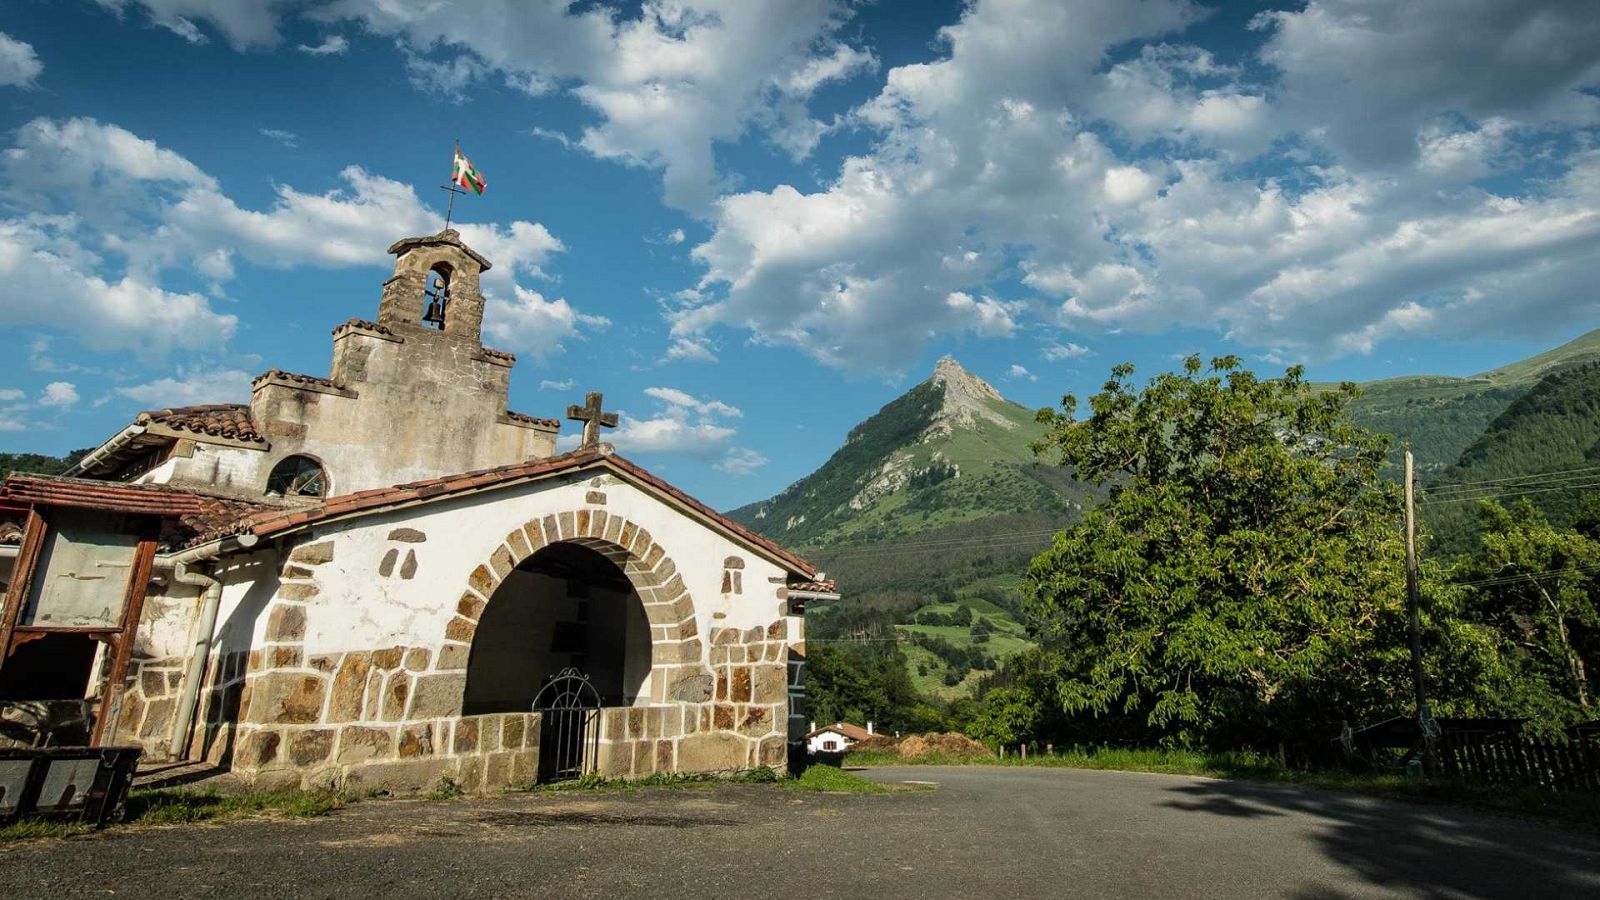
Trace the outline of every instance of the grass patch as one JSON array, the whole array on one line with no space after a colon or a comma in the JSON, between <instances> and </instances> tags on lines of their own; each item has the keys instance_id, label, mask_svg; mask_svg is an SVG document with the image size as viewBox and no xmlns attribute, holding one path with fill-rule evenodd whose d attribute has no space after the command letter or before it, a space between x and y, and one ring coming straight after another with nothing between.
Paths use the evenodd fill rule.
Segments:
<instances>
[{"instance_id":1,"label":"grass patch","mask_svg":"<svg viewBox=\"0 0 1600 900\"><path fill-rule=\"evenodd\" d=\"M225 795L212 791L146 790L132 792L125 803L122 824L174 825L233 819L256 815L271 815L295 818L318 817L359 800L360 796L339 792L309 792L293 791L232 795ZM93 832L88 825L29 818L0 828L0 843L46 838L60 838Z\"/></svg>"},{"instance_id":2,"label":"grass patch","mask_svg":"<svg viewBox=\"0 0 1600 900\"><path fill-rule=\"evenodd\" d=\"M147 824L184 824L254 815L269 814L297 818L318 817L356 801L358 797L340 792L309 792L293 791L232 795L224 795L211 791L193 792L189 791L155 790L134 792L127 801L124 822Z\"/></svg>"},{"instance_id":3,"label":"grass patch","mask_svg":"<svg viewBox=\"0 0 1600 900\"><path fill-rule=\"evenodd\" d=\"M1600 830L1600 794L1589 792L1554 792L1533 788L1468 784L1445 779L1404 777L1343 770L1306 770L1283 766L1274 757L1248 752L1207 753L1196 751L1108 748L1077 748L1028 758L964 757L936 753L910 758L886 751L851 752L845 758L845 764L865 767L911 765L998 766L1089 769L1174 774L1291 784L1318 789L1350 792L1406 801L1443 803L1481 811Z\"/></svg>"},{"instance_id":4,"label":"grass patch","mask_svg":"<svg viewBox=\"0 0 1600 900\"><path fill-rule=\"evenodd\" d=\"M89 826L78 823L67 823L38 820L24 820L0 827L0 844L38 839L69 837L93 831Z\"/></svg>"},{"instance_id":5,"label":"grass patch","mask_svg":"<svg viewBox=\"0 0 1600 900\"><path fill-rule=\"evenodd\" d=\"M766 766L730 775L719 775L695 773L655 773L639 778L608 778L595 773L589 773L570 781L531 785L524 789L534 793L585 791L631 791L646 788L700 788L722 783L778 783L788 780L790 776Z\"/></svg>"},{"instance_id":6,"label":"grass patch","mask_svg":"<svg viewBox=\"0 0 1600 900\"><path fill-rule=\"evenodd\" d=\"M824 765L811 765L798 777L784 781L785 786L795 790L815 792L835 793L877 794L895 792L903 788L878 783L836 767Z\"/></svg>"}]
</instances>

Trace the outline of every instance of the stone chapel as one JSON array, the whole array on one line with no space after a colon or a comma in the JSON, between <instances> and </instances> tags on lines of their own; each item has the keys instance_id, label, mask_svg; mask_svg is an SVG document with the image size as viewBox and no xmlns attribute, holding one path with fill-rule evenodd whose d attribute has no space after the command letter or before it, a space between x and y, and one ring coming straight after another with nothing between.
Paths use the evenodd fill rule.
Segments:
<instances>
[{"instance_id":1,"label":"stone chapel","mask_svg":"<svg viewBox=\"0 0 1600 900\"><path fill-rule=\"evenodd\" d=\"M618 776L780 767L806 732L800 680L805 602L837 598L834 586L808 562L705 506L599 442L601 426L614 424L594 394L567 414L585 425L578 450L555 453L561 422L506 408L514 355L483 346L480 276L491 264L449 231L398 241L375 321L351 319L336 327L328 377L269 370L254 379L250 402L147 410L58 477L11 475L0 486L0 744L140 744L147 759L204 761L259 789L338 786L428 790L445 777L469 790L491 790L590 772Z\"/></svg>"}]
</instances>

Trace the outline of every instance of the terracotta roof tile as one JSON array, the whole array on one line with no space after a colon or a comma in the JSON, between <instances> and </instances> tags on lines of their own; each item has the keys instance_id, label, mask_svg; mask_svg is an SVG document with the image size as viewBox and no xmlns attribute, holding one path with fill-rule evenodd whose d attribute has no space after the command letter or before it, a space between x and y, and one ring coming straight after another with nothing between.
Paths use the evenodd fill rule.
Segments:
<instances>
[{"instance_id":1,"label":"terracotta roof tile","mask_svg":"<svg viewBox=\"0 0 1600 900\"><path fill-rule=\"evenodd\" d=\"M840 734L852 741L861 741L873 737L874 734L859 726L849 723L836 723L823 726L806 734L807 738L826 732L831 732Z\"/></svg>"},{"instance_id":2,"label":"terracotta roof tile","mask_svg":"<svg viewBox=\"0 0 1600 900\"><path fill-rule=\"evenodd\" d=\"M158 424L172 429L256 443L267 443L252 420L249 407L243 404L209 404L144 411L138 414L134 423L141 425Z\"/></svg>"},{"instance_id":3,"label":"terracotta roof tile","mask_svg":"<svg viewBox=\"0 0 1600 900\"><path fill-rule=\"evenodd\" d=\"M332 380L321 377L288 372L274 368L266 371L252 379L252 385L258 384L267 379L275 378L297 383L308 384L337 389L338 387Z\"/></svg>"},{"instance_id":4,"label":"terracotta roof tile","mask_svg":"<svg viewBox=\"0 0 1600 900\"><path fill-rule=\"evenodd\" d=\"M513 421L529 424L539 425L550 429L557 430L561 427L561 422L556 419L537 417L507 410L507 417Z\"/></svg>"},{"instance_id":5,"label":"terracotta roof tile","mask_svg":"<svg viewBox=\"0 0 1600 900\"><path fill-rule=\"evenodd\" d=\"M836 584L832 579L823 581L809 581L791 582L786 585L787 589L793 591L802 591L830 594L837 593Z\"/></svg>"},{"instance_id":6,"label":"terracotta roof tile","mask_svg":"<svg viewBox=\"0 0 1600 900\"><path fill-rule=\"evenodd\" d=\"M132 484L64 477L12 474L0 484L0 499L21 503L49 506L63 506L156 516L170 521L160 540L165 546L181 546L194 540L198 535L214 533L269 508L268 504L226 498L160 485Z\"/></svg>"},{"instance_id":7,"label":"terracotta roof tile","mask_svg":"<svg viewBox=\"0 0 1600 900\"><path fill-rule=\"evenodd\" d=\"M746 545L759 550L805 579L815 579L818 574L813 564L712 509L604 446L584 448L562 455L398 485L389 488L329 498L320 505L287 515L280 510L265 510L231 524L228 531L197 535L192 545L247 531L263 537L340 515L378 511L411 500L424 500L527 480L593 465L604 465L664 495L669 501L704 519ZM832 582L815 582L831 587Z\"/></svg>"},{"instance_id":8,"label":"terracotta roof tile","mask_svg":"<svg viewBox=\"0 0 1600 900\"><path fill-rule=\"evenodd\" d=\"M337 335L342 330L352 327L359 328L385 335L393 335L392 330L381 324L357 318L351 318L333 329L333 334Z\"/></svg>"}]
</instances>

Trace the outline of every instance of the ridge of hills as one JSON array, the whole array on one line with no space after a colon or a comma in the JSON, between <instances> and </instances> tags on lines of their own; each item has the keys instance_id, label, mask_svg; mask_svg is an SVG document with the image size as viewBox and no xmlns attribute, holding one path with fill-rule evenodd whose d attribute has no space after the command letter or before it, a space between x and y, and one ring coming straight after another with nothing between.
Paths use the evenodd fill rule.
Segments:
<instances>
[{"instance_id":1,"label":"ridge of hills","mask_svg":"<svg viewBox=\"0 0 1600 900\"><path fill-rule=\"evenodd\" d=\"M1067 469L1035 461L1029 445L1045 434L1031 412L946 357L929 377L853 428L842 446L822 466L775 496L731 511L731 517L806 554L847 587L848 602L818 612L811 634L821 641L900 637L918 690L948 699L971 690L990 662L1028 646L1018 615L1017 575L1050 539L1102 496L1101 490L1075 481ZM1356 422L1412 445L1422 480L1446 484L1600 464L1600 411L1590 397L1600 398L1600 333L1599 328L1542 354L1469 377L1406 376L1367 382L1350 410ZM1463 550L1473 535L1472 503L1423 509L1441 550ZM1534 498L1559 524L1571 518L1563 499Z\"/></svg>"},{"instance_id":2,"label":"ridge of hills","mask_svg":"<svg viewBox=\"0 0 1600 900\"><path fill-rule=\"evenodd\" d=\"M1505 411L1546 376L1585 363L1600 362L1600 329L1596 329L1553 349L1517 362L1468 377L1432 376L1404 376L1361 383L1362 396L1351 406L1352 417L1363 426L1393 435L1398 442L1411 444L1421 478L1439 475L1456 464L1465 450Z\"/></svg>"}]
</instances>

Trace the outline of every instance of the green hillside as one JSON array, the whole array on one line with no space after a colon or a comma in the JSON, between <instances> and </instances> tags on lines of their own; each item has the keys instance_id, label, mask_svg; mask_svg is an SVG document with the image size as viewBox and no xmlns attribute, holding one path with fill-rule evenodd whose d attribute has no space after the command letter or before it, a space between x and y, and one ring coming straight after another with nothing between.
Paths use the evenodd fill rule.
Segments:
<instances>
[{"instance_id":1,"label":"green hillside","mask_svg":"<svg viewBox=\"0 0 1600 900\"><path fill-rule=\"evenodd\" d=\"M1476 531L1476 496L1496 496L1507 502L1524 496L1558 526L1570 526L1581 505L1583 496L1600 484L1600 363L1590 363L1549 373L1507 407L1461 455L1459 461L1428 484L1423 506L1424 520L1434 535L1437 548L1445 553L1467 550Z\"/></svg>"},{"instance_id":2,"label":"green hillside","mask_svg":"<svg viewBox=\"0 0 1600 900\"><path fill-rule=\"evenodd\" d=\"M1512 403L1550 373L1584 363L1600 361L1600 328L1561 346L1528 359L1470 377L1412 376L1362 383L1363 396L1352 405L1352 415L1360 424L1392 435L1411 446L1422 478L1438 475L1457 463L1463 453Z\"/></svg>"},{"instance_id":3,"label":"green hillside","mask_svg":"<svg viewBox=\"0 0 1600 900\"><path fill-rule=\"evenodd\" d=\"M1098 499L1099 491L1077 483L1061 467L1035 462L1029 445L1045 433L1030 410L1011 402L951 359L943 359L931 376L851 430L840 449L815 472L771 499L733 511L732 517L803 552L850 589L844 602L820 606L808 614L808 637L819 642L862 640L880 646L898 639L914 684L921 693L946 699L967 692L979 677L1028 644L1017 617L1016 577L1052 535ZM982 624L954 625L928 624L963 607L976 612Z\"/></svg>"},{"instance_id":4,"label":"green hillside","mask_svg":"<svg viewBox=\"0 0 1600 900\"><path fill-rule=\"evenodd\" d=\"M841 448L817 470L770 499L735 510L729 515L767 535L825 558L827 548L890 541L999 515L1042 514L1058 520L1078 509L1089 494L1055 467L1035 462L1029 447L1044 432L1029 409L1004 399L995 389L948 358L941 361L933 375L851 430Z\"/></svg>"}]
</instances>

